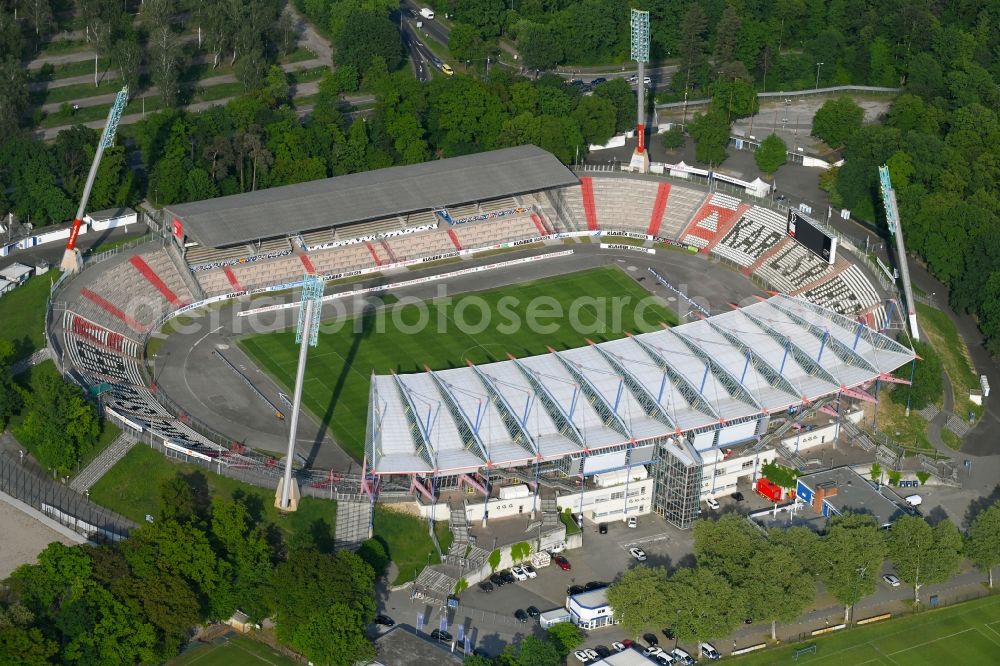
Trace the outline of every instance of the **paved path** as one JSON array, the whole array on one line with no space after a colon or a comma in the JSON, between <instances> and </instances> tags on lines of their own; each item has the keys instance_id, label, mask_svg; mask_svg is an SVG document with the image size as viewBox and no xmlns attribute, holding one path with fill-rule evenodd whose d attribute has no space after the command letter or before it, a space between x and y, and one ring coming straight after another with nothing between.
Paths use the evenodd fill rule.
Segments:
<instances>
[{"instance_id":1,"label":"paved path","mask_svg":"<svg viewBox=\"0 0 1000 666\"><path fill-rule=\"evenodd\" d=\"M946 444L941 436L941 429L944 428L949 416L952 414L954 406L953 392L950 380L947 374L942 370L941 374L943 383L943 407L928 424L927 434L930 441L937 451L951 458L956 457L957 452Z\"/></svg>"},{"instance_id":2,"label":"paved path","mask_svg":"<svg viewBox=\"0 0 1000 666\"><path fill-rule=\"evenodd\" d=\"M309 21L299 13L292 2L288 2L284 10L293 17L293 24L298 32L298 46L310 49L324 64L333 67L332 49L328 40L319 34Z\"/></svg>"}]
</instances>

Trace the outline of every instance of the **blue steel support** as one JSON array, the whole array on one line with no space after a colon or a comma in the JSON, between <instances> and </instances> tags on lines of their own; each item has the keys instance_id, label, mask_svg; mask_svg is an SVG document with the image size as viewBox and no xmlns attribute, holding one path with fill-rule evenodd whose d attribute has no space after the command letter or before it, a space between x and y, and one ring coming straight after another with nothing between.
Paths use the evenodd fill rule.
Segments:
<instances>
[{"instance_id":1,"label":"blue steel support","mask_svg":"<svg viewBox=\"0 0 1000 666\"><path fill-rule=\"evenodd\" d=\"M703 394L704 389L707 379L709 373L710 367L708 363L705 364L705 369L699 390L699 394Z\"/></svg>"},{"instance_id":2,"label":"blue steel support","mask_svg":"<svg viewBox=\"0 0 1000 666\"><path fill-rule=\"evenodd\" d=\"M749 367L751 361L751 357L749 351L745 355L746 357L745 364L741 375L740 382L742 385L744 383L745 377Z\"/></svg>"},{"instance_id":3,"label":"blue steel support","mask_svg":"<svg viewBox=\"0 0 1000 666\"><path fill-rule=\"evenodd\" d=\"M580 390L580 387L576 386L574 389L569 412L568 415L569 420L572 422L575 411Z\"/></svg>"},{"instance_id":4,"label":"blue steel support","mask_svg":"<svg viewBox=\"0 0 1000 666\"><path fill-rule=\"evenodd\" d=\"M662 399L668 380L667 373L663 371L661 379L661 384L658 392L657 399L657 404L662 404Z\"/></svg>"},{"instance_id":5,"label":"blue steel support","mask_svg":"<svg viewBox=\"0 0 1000 666\"><path fill-rule=\"evenodd\" d=\"M821 358L826 345L827 341L829 337L829 331L827 330L824 335L821 341L821 345L817 357L816 362L820 363Z\"/></svg>"},{"instance_id":6,"label":"blue steel support","mask_svg":"<svg viewBox=\"0 0 1000 666\"><path fill-rule=\"evenodd\" d=\"M789 348L789 342L786 338L786 342L784 347L784 351L780 367L779 368L779 375L783 375L783 371L788 354Z\"/></svg>"},{"instance_id":7,"label":"blue steel support","mask_svg":"<svg viewBox=\"0 0 1000 666\"><path fill-rule=\"evenodd\" d=\"M855 338L852 346L852 350L855 351L858 343L862 334L864 325L860 322L858 322Z\"/></svg>"},{"instance_id":8,"label":"blue steel support","mask_svg":"<svg viewBox=\"0 0 1000 666\"><path fill-rule=\"evenodd\" d=\"M618 409L622 395L623 390L624 386L624 380L620 380L618 386L617 393L613 407L613 411L618 415Z\"/></svg>"}]
</instances>

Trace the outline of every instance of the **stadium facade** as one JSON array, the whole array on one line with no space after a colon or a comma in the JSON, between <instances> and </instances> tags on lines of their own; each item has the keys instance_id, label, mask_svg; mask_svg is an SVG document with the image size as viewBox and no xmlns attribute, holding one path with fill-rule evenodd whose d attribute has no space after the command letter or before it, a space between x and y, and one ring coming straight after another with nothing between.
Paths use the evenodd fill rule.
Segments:
<instances>
[{"instance_id":1,"label":"stadium facade","mask_svg":"<svg viewBox=\"0 0 1000 666\"><path fill-rule=\"evenodd\" d=\"M544 476L579 479L582 507L587 478L647 465L656 478L651 508L679 527L687 527L698 514L704 471L717 452L760 441L767 432L771 415L833 399L837 415L845 397L875 401L865 388L914 359L912 350L854 320L795 297L777 295L752 305L669 329L537 356L446 370L403 375L372 375L366 438L366 468L375 487L382 478L409 477L411 486L432 500L440 488L464 482L489 496L491 482L510 477L510 470L522 469L520 477L539 491Z\"/></svg>"}]
</instances>

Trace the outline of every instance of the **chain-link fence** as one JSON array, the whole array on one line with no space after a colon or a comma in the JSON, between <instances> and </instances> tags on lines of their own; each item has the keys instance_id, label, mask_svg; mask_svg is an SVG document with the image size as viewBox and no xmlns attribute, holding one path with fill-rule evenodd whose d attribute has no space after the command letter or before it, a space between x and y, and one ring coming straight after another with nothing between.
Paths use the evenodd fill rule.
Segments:
<instances>
[{"instance_id":1,"label":"chain-link fence","mask_svg":"<svg viewBox=\"0 0 1000 666\"><path fill-rule=\"evenodd\" d=\"M42 471L0 452L0 490L33 507L53 519L90 539L102 539L119 540L127 537L130 530L137 526L134 522L89 500L87 496L77 493L63 483L49 478Z\"/></svg>"}]
</instances>

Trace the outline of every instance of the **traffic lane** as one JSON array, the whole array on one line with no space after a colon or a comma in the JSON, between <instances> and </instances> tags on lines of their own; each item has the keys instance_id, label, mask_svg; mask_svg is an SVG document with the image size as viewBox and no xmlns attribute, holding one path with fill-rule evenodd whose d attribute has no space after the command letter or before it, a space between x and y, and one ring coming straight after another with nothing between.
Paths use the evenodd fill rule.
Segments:
<instances>
[{"instance_id":1,"label":"traffic lane","mask_svg":"<svg viewBox=\"0 0 1000 666\"><path fill-rule=\"evenodd\" d=\"M402 35L404 44L413 68L414 74L418 81L425 81L430 79L429 64L428 57L422 52L417 38L411 33L409 29L404 28Z\"/></svg>"},{"instance_id":2,"label":"traffic lane","mask_svg":"<svg viewBox=\"0 0 1000 666\"><path fill-rule=\"evenodd\" d=\"M425 6L409 0L405 0L402 4L402 7L409 12L409 16L422 24L421 30L424 30L428 35L444 45L448 45L450 30L434 19L429 20L419 16L419 10Z\"/></svg>"}]
</instances>

